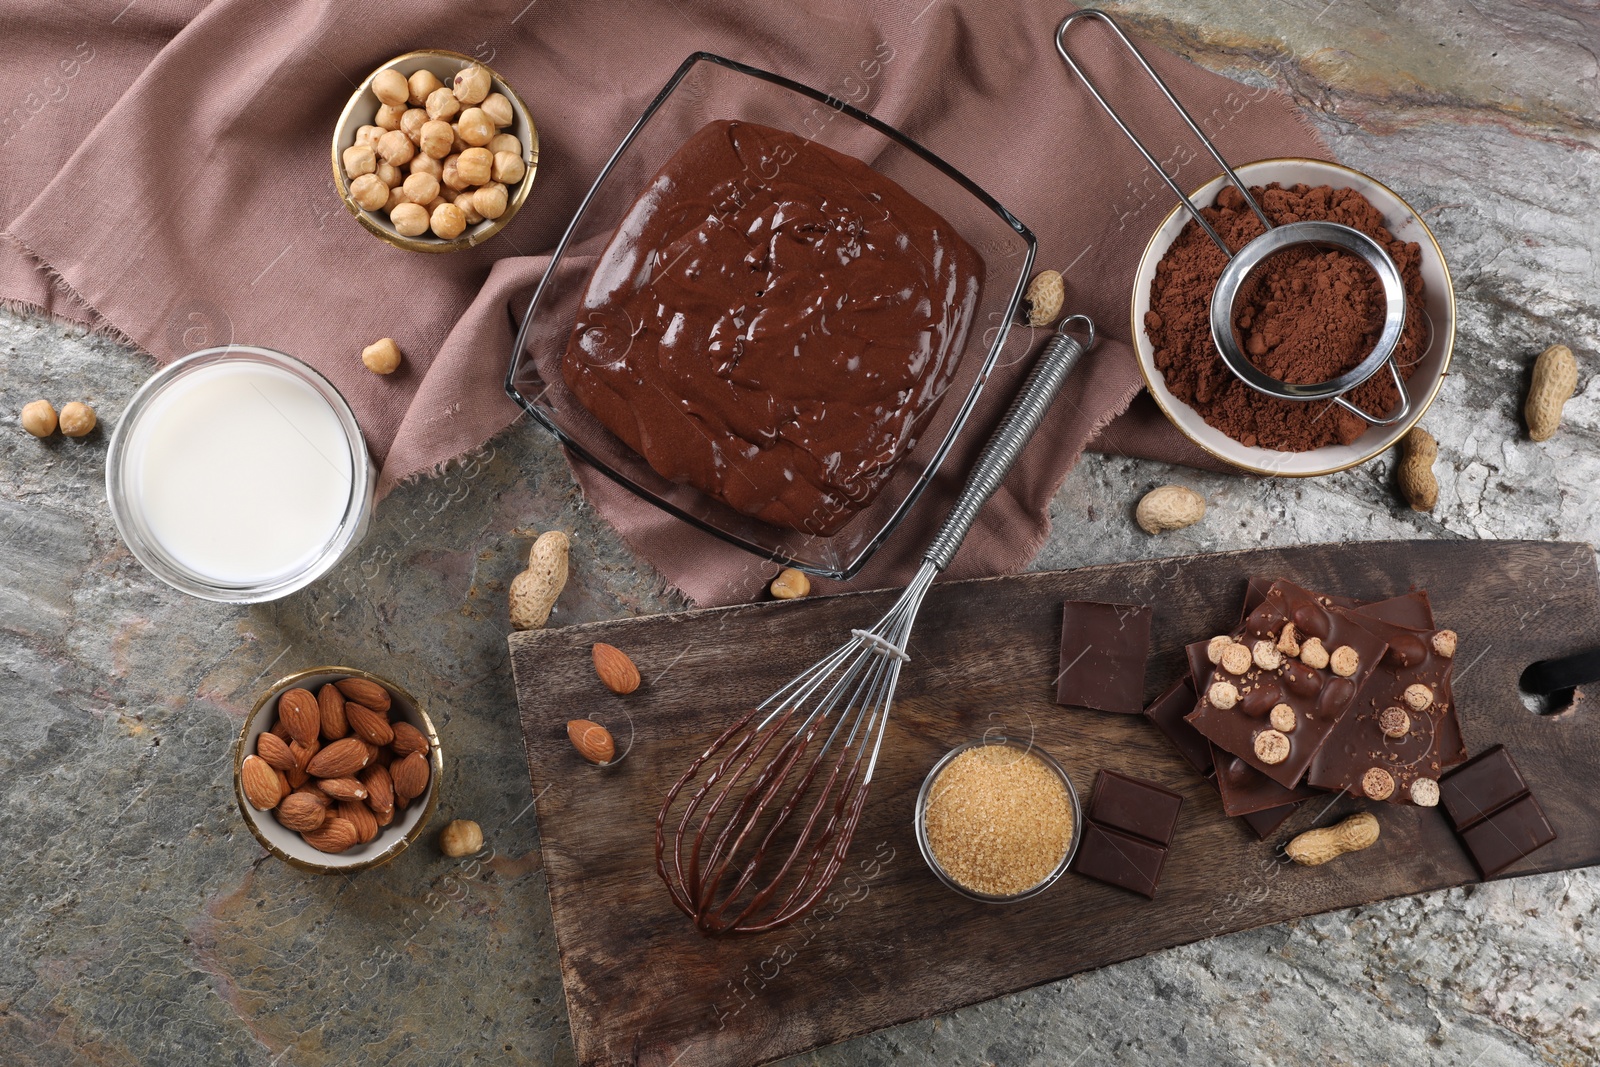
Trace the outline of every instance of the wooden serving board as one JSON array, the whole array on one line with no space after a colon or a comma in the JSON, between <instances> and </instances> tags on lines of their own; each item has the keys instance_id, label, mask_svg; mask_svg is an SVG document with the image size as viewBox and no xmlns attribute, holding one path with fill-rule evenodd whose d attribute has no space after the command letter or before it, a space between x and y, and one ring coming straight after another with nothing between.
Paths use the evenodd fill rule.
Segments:
<instances>
[{"instance_id":1,"label":"wooden serving board","mask_svg":"<svg viewBox=\"0 0 1600 1067\"><path fill-rule=\"evenodd\" d=\"M1461 634L1455 687L1469 752L1503 741L1510 748L1560 837L1507 873L1514 875L1600 863L1600 735L1592 700L1558 717L1534 715L1518 699L1517 677L1528 662L1600 645L1600 592L1593 548L1572 543L1432 541L1329 545L1131 563L935 586L920 613L867 809L835 893L799 924L763 936L702 938L672 905L653 868L654 818L669 784L727 723L886 609L892 591L716 609L514 634L510 644L572 1031L581 1064L757 1064L1176 945L1309 914L1478 880L1469 861L1438 810L1376 805L1384 836L1372 850L1315 869L1289 865L1274 846L1359 804L1308 805L1266 843L1257 840L1144 718L1062 708L1052 703L1063 600L1148 604L1155 610L1146 696L1153 696L1180 672L1184 643L1234 625L1249 576L1284 577L1321 591L1374 599L1425 587L1440 622ZM1071 874L1035 899L1005 907L970 902L938 884L919 854L911 827L914 799L926 771L948 748L995 728L1029 731L1065 764L1085 801L1101 767L1152 778L1186 797L1157 898L1153 901ZM631 653L647 680L631 697L614 697L595 679L588 649L602 639ZM565 721L583 716L608 725L625 755L610 769L585 765L566 741Z\"/></svg>"}]
</instances>

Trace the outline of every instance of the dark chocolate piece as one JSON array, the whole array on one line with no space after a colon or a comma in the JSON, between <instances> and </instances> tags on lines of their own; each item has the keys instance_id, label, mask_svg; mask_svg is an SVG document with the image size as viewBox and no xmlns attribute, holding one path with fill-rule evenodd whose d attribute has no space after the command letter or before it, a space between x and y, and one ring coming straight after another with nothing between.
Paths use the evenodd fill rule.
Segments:
<instances>
[{"instance_id":1,"label":"dark chocolate piece","mask_svg":"<svg viewBox=\"0 0 1600 1067\"><path fill-rule=\"evenodd\" d=\"M1154 898L1168 849L1135 837L1085 821L1082 838L1071 868L1079 874Z\"/></svg>"},{"instance_id":2,"label":"dark chocolate piece","mask_svg":"<svg viewBox=\"0 0 1600 1067\"><path fill-rule=\"evenodd\" d=\"M1241 817L1255 833L1259 839L1265 839L1279 828L1291 817L1299 805L1296 803L1245 814Z\"/></svg>"},{"instance_id":3,"label":"dark chocolate piece","mask_svg":"<svg viewBox=\"0 0 1600 1067\"><path fill-rule=\"evenodd\" d=\"M1243 816L1299 802L1322 793L1302 782L1293 788L1287 788L1269 778L1236 756L1214 748L1213 754L1216 770L1215 783L1220 793L1225 813L1231 816Z\"/></svg>"},{"instance_id":4,"label":"dark chocolate piece","mask_svg":"<svg viewBox=\"0 0 1600 1067\"><path fill-rule=\"evenodd\" d=\"M1271 587L1278 579L1263 577L1253 577L1247 580L1246 594L1241 618L1241 622L1264 601ZM1354 598L1324 594L1323 599L1335 606L1354 609L1361 607L1361 601Z\"/></svg>"},{"instance_id":5,"label":"dark chocolate piece","mask_svg":"<svg viewBox=\"0 0 1600 1067\"><path fill-rule=\"evenodd\" d=\"M1426 591L1415 590L1406 594L1379 601L1358 605L1354 610L1359 614L1372 616L1390 624L1414 629L1431 630L1435 629L1433 612Z\"/></svg>"},{"instance_id":6,"label":"dark chocolate piece","mask_svg":"<svg viewBox=\"0 0 1600 1067\"><path fill-rule=\"evenodd\" d=\"M1485 879L1492 878L1533 852L1554 840L1557 836L1533 793L1527 793L1460 833L1460 838Z\"/></svg>"},{"instance_id":7,"label":"dark chocolate piece","mask_svg":"<svg viewBox=\"0 0 1600 1067\"><path fill-rule=\"evenodd\" d=\"M1353 708L1332 731L1313 759L1306 781L1313 786L1364 798L1363 778L1375 767L1388 774L1384 794L1372 797L1394 804L1411 804L1411 785L1422 778L1437 781L1451 757L1463 757L1451 683L1454 659L1437 653L1434 648L1435 629L1419 630L1391 623L1389 618L1420 618L1414 594L1361 609L1365 627L1388 644L1388 651L1360 689ZM1431 702L1421 709L1408 704L1407 695L1418 685L1431 695Z\"/></svg>"},{"instance_id":8,"label":"dark chocolate piece","mask_svg":"<svg viewBox=\"0 0 1600 1067\"><path fill-rule=\"evenodd\" d=\"M1440 781L1440 804L1458 832L1465 830L1530 792L1513 759L1503 745L1495 745L1444 776Z\"/></svg>"},{"instance_id":9,"label":"dark chocolate piece","mask_svg":"<svg viewBox=\"0 0 1600 1067\"><path fill-rule=\"evenodd\" d=\"M1213 773L1212 745L1183 719L1194 709L1197 698L1191 679L1186 675L1174 683L1143 711L1147 719L1170 740L1181 756L1202 776Z\"/></svg>"},{"instance_id":10,"label":"dark chocolate piece","mask_svg":"<svg viewBox=\"0 0 1600 1067\"><path fill-rule=\"evenodd\" d=\"M1137 714L1143 712L1145 669L1149 653L1151 614L1149 607L1068 601L1064 605L1060 665L1058 677L1056 703L1124 714Z\"/></svg>"},{"instance_id":11,"label":"dark chocolate piece","mask_svg":"<svg viewBox=\"0 0 1600 1067\"><path fill-rule=\"evenodd\" d=\"M1124 775L1114 771L1101 770L1097 776L1087 818L1105 828L1117 830L1140 837L1163 847L1169 845L1183 801L1182 795L1153 782Z\"/></svg>"},{"instance_id":12,"label":"dark chocolate piece","mask_svg":"<svg viewBox=\"0 0 1600 1067\"><path fill-rule=\"evenodd\" d=\"M1249 650L1264 642L1269 662L1286 625L1293 622L1296 642L1302 647L1315 637L1330 656L1346 645L1357 654L1354 674L1341 676L1328 667L1308 667L1301 659L1280 655L1277 666L1264 668L1252 663L1240 674L1229 673L1220 663L1195 681L1200 699L1187 721L1217 746L1237 756L1288 789L1299 784L1316 753L1340 719L1350 710L1358 692L1388 647L1363 627L1352 611L1286 582L1278 581L1239 629L1229 636ZM1278 744L1287 743L1288 754L1277 763L1268 763L1256 754L1255 739L1270 730L1269 713L1279 703L1288 705L1294 716L1293 730L1279 731ZM1211 685L1226 687L1237 701L1227 708L1211 701Z\"/></svg>"}]
</instances>

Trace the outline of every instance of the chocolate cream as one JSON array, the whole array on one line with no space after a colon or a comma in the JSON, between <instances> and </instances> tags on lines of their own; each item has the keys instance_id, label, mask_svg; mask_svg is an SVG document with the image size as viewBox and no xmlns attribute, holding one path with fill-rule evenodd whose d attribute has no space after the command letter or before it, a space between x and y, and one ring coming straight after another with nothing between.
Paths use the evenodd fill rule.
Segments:
<instances>
[{"instance_id":1,"label":"chocolate cream","mask_svg":"<svg viewBox=\"0 0 1600 1067\"><path fill-rule=\"evenodd\" d=\"M585 407L667 479L693 485L748 516L819 535L832 535L875 499L951 384L982 283L983 261L943 218L863 162L792 134L750 123L724 120L710 123L685 141L632 206L595 267L562 365L565 382Z\"/></svg>"}]
</instances>

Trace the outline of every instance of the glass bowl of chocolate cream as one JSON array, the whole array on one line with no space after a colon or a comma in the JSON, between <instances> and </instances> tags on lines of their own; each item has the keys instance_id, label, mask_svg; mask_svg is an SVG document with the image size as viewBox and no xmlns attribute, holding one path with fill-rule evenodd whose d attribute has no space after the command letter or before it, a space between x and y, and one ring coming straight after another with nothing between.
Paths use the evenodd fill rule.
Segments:
<instances>
[{"instance_id":1,"label":"glass bowl of chocolate cream","mask_svg":"<svg viewBox=\"0 0 1600 1067\"><path fill-rule=\"evenodd\" d=\"M1034 236L983 190L938 157L856 106L871 107L892 52L868 57L829 94L714 55L698 52L683 63L620 143L580 206L531 299L505 381L508 394L581 460L658 509L762 557L835 580L853 577L911 510L945 461L968 464L982 443L962 431L1002 348L1033 264Z\"/></svg>"}]
</instances>

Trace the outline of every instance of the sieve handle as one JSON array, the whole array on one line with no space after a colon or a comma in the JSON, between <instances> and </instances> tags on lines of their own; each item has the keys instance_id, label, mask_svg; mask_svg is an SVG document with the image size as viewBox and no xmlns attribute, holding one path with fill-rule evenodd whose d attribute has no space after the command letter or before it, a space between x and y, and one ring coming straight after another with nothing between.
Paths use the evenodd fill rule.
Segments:
<instances>
[{"instance_id":1,"label":"sieve handle","mask_svg":"<svg viewBox=\"0 0 1600 1067\"><path fill-rule=\"evenodd\" d=\"M1381 426L1393 425L1407 418L1411 410L1406 384L1399 371L1395 359L1392 357L1386 362L1395 383L1399 400L1397 408L1388 415L1381 417L1374 416L1351 403L1341 395L1331 398L1336 402L1372 425Z\"/></svg>"},{"instance_id":2,"label":"sieve handle","mask_svg":"<svg viewBox=\"0 0 1600 1067\"><path fill-rule=\"evenodd\" d=\"M1073 365L1095 343L1094 323L1082 314L1066 318L1045 347L994 435L990 438L952 510L922 558L941 572L951 561L984 503L993 495L1020 452L1037 429ZM1087 333L1087 339L1081 342L1064 331L1073 325Z\"/></svg>"}]
</instances>

